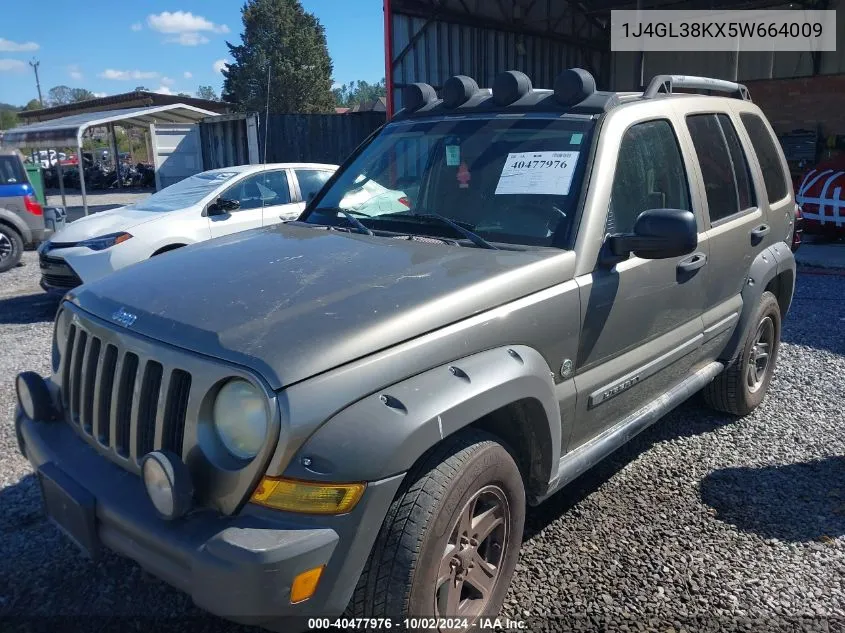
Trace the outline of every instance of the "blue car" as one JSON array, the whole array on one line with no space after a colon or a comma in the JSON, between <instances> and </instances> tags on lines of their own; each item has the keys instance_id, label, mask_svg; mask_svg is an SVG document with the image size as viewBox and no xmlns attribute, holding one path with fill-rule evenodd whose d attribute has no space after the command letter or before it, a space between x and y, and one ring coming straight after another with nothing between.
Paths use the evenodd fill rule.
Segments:
<instances>
[{"instance_id":1,"label":"blue car","mask_svg":"<svg viewBox=\"0 0 845 633\"><path fill-rule=\"evenodd\" d=\"M15 150L0 150L0 274L17 265L20 260L25 247L33 247L48 239L52 231L46 227L43 208L36 198L34 190L27 177L20 153Z\"/></svg>"}]
</instances>

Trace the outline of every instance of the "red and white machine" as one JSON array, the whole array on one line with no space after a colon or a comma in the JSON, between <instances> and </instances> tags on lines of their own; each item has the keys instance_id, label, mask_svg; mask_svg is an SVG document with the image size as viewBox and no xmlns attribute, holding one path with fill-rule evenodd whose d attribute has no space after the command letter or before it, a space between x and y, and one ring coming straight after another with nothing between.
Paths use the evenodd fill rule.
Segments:
<instances>
[{"instance_id":1,"label":"red and white machine","mask_svg":"<svg viewBox=\"0 0 845 633\"><path fill-rule=\"evenodd\" d=\"M824 235L832 238L845 236L845 156L842 156L820 163L805 174L796 192L796 201L801 206L803 217L803 230L809 234Z\"/></svg>"}]
</instances>

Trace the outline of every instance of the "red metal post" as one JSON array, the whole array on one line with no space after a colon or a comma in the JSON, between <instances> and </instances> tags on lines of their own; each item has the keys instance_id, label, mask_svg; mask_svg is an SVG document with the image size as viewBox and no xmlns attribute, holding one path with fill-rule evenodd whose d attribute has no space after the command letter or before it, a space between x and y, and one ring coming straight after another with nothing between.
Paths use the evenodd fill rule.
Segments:
<instances>
[{"instance_id":1,"label":"red metal post","mask_svg":"<svg viewBox=\"0 0 845 633\"><path fill-rule=\"evenodd\" d=\"M392 23L391 0L384 0L384 27L385 49L385 75L386 97L386 115L388 120L392 117L394 110L393 79L393 50Z\"/></svg>"}]
</instances>

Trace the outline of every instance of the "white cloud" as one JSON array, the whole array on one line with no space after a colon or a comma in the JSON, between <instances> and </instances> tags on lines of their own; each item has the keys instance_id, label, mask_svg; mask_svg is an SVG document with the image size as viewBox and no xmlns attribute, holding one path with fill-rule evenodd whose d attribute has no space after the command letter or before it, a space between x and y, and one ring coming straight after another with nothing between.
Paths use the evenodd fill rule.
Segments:
<instances>
[{"instance_id":1,"label":"white cloud","mask_svg":"<svg viewBox=\"0 0 845 633\"><path fill-rule=\"evenodd\" d=\"M157 31L164 33L175 33L209 31L217 33L229 33L229 28L225 25L217 25L201 16L196 16L189 12L180 11L170 12L165 11L159 14L153 14L147 17L147 21L150 27Z\"/></svg>"},{"instance_id":2,"label":"white cloud","mask_svg":"<svg viewBox=\"0 0 845 633\"><path fill-rule=\"evenodd\" d=\"M159 73L150 71L128 70L121 70L107 69L98 75L105 79L126 81L131 80L153 79L158 77Z\"/></svg>"},{"instance_id":3,"label":"white cloud","mask_svg":"<svg viewBox=\"0 0 845 633\"><path fill-rule=\"evenodd\" d=\"M23 72L26 68L26 64L20 60L10 59L0 59L0 72Z\"/></svg>"},{"instance_id":4,"label":"white cloud","mask_svg":"<svg viewBox=\"0 0 845 633\"><path fill-rule=\"evenodd\" d=\"M213 70L218 73L222 72L230 62L230 60L224 59L219 59L214 62L212 66Z\"/></svg>"},{"instance_id":5,"label":"white cloud","mask_svg":"<svg viewBox=\"0 0 845 633\"><path fill-rule=\"evenodd\" d=\"M39 44L31 41L29 42L20 43L2 38L0 38L0 52L30 52L38 50L40 48Z\"/></svg>"},{"instance_id":6,"label":"white cloud","mask_svg":"<svg viewBox=\"0 0 845 633\"><path fill-rule=\"evenodd\" d=\"M171 95L175 94L168 86L162 85L152 91L159 94L167 95Z\"/></svg>"},{"instance_id":7,"label":"white cloud","mask_svg":"<svg viewBox=\"0 0 845 633\"><path fill-rule=\"evenodd\" d=\"M186 79L191 79L193 76L191 72L187 71L186 70L183 74L183 77Z\"/></svg>"},{"instance_id":8,"label":"white cloud","mask_svg":"<svg viewBox=\"0 0 845 633\"><path fill-rule=\"evenodd\" d=\"M224 24L216 24L199 15L195 15L190 12L180 11L170 12L166 11L159 14L152 14L148 16L147 23L151 29L172 36L167 38L165 42L176 43L186 46L195 46L206 43L210 40L202 33L213 33L224 34L229 32L229 28Z\"/></svg>"},{"instance_id":9,"label":"white cloud","mask_svg":"<svg viewBox=\"0 0 845 633\"><path fill-rule=\"evenodd\" d=\"M174 80L168 77L164 76L161 79L161 83L164 85L170 86L174 84L175 82Z\"/></svg>"},{"instance_id":10,"label":"white cloud","mask_svg":"<svg viewBox=\"0 0 845 633\"><path fill-rule=\"evenodd\" d=\"M143 26L139 21L138 23L134 23L130 26L131 30L137 32L142 30Z\"/></svg>"},{"instance_id":11,"label":"white cloud","mask_svg":"<svg viewBox=\"0 0 845 633\"><path fill-rule=\"evenodd\" d=\"M185 46L195 46L208 43L209 39L203 35L195 32L185 32L176 36L167 38L165 41L169 43L176 43Z\"/></svg>"},{"instance_id":12,"label":"white cloud","mask_svg":"<svg viewBox=\"0 0 845 633\"><path fill-rule=\"evenodd\" d=\"M78 66L74 64L68 66L68 73L69 77L73 79L78 81L83 79L83 75Z\"/></svg>"},{"instance_id":13,"label":"white cloud","mask_svg":"<svg viewBox=\"0 0 845 633\"><path fill-rule=\"evenodd\" d=\"M108 96L108 94L104 92L94 92L93 94L95 98L100 98Z\"/></svg>"}]
</instances>

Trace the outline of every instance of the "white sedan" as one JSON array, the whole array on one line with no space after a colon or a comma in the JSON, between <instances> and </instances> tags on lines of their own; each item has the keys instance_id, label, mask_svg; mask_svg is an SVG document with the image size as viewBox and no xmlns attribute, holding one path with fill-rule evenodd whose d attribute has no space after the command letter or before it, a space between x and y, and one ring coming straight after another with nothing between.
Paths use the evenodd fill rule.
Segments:
<instances>
[{"instance_id":1,"label":"white sedan","mask_svg":"<svg viewBox=\"0 0 845 633\"><path fill-rule=\"evenodd\" d=\"M42 287L49 292L64 292L83 283L98 279L118 269L179 247L237 232L296 219L304 209L307 201L316 194L337 168L336 165L310 163L278 164L238 166L207 171L187 178L166 188L135 204L90 215L69 224L39 248Z\"/></svg>"}]
</instances>

